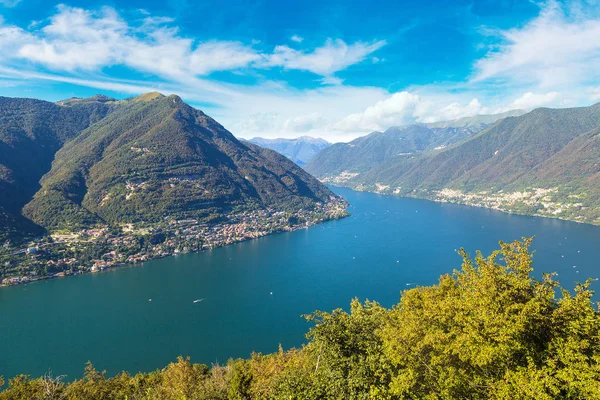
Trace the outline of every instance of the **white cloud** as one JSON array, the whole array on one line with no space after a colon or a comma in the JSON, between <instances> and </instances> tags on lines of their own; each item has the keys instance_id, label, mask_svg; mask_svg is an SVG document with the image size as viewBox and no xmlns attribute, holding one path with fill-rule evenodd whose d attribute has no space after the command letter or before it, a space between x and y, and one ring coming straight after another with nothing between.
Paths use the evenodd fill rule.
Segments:
<instances>
[{"instance_id":1,"label":"white cloud","mask_svg":"<svg viewBox=\"0 0 600 400\"><path fill-rule=\"evenodd\" d=\"M393 126L399 126L414 123L426 123L451 120L482 114L490 113L489 108L483 106L476 97L465 103L454 101L448 103L452 96L441 96L421 95L404 91L394 94L368 107L364 111L351 114L332 125L332 129L350 132L362 132L381 131Z\"/></svg>"},{"instance_id":2,"label":"white cloud","mask_svg":"<svg viewBox=\"0 0 600 400\"><path fill-rule=\"evenodd\" d=\"M114 65L124 65L137 70L152 73L162 77L185 79L192 76L202 76L218 70L230 70L245 67L261 58L256 50L239 42L219 41L211 41L197 44L191 39L180 36L177 29L164 25L173 21L169 18L153 17L145 17L141 26L131 26L119 16L114 9L107 7L93 11L59 5L58 13L50 19L50 23L39 31L32 33L21 32L28 37L19 49L18 56L42 64L52 69L71 72L76 70L93 71Z\"/></svg>"},{"instance_id":3,"label":"white cloud","mask_svg":"<svg viewBox=\"0 0 600 400\"><path fill-rule=\"evenodd\" d=\"M111 66L120 65L166 78L187 81L192 77L206 76L215 71L237 70L245 68L264 69L276 67L309 71L329 79L325 84L331 84L335 79L333 74L363 60L369 54L383 46L384 42L346 44L343 40L329 40L321 47L308 50L295 50L285 46L276 46L273 53L260 51L254 47L260 43L253 41L249 46L240 42L211 40L202 42L182 36L176 27L172 26L173 18L146 16L141 23L133 25L124 20L113 8L106 7L96 10L89 10L60 5L56 14L51 17L49 23L39 29L29 31L18 27L2 25L0 33L0 49L6 57L21 58L47 67L56 71L98 71ZM31 25L33 30L41 24ZM10 52L5 51L10 46Z\"/></svg>"},{"instance_id":4,"label":"white cloud","mask_svg":"<svg viewBox=\"0 0 600 400\"><path fill-rule=\"evenodd\" d=\"M31 39L28 34L20 28L13 26L8 26L4 24L0 16L0 61L4 61L9 59L18 52L21 45Z\"/></svg>"},{"instance_id":5,"label":"white cloud","mask_svg":"<svg viewBox=\"0 0 600 400\"><path fill-rule=\"evenodd\" d=\"M222 42L213 41L200 44L195 50L191 57L191 67L192 71L204 71L204 73L216 70L230 70L244 67L261 59L261 56L254 50L245 46L238 42Z\"/></svg>"},{"instance_id":6,"label":"white cloud","mask_svg":"<svg viewBox=\"0 0 600 400\"><path fill-rule=\"evenodd\" d=\"M361 112L351 114L333 125L333 129L344 131L361 131L366 132L370 131L383 130L391 126L411 123L416 120L416 114L420 112L420 107L424 105L421 98L417 95L404 91L393 94L388 98L380 101Z\"/></svg>"},{"instance_id":7,"label":"white cloud","mask_svg":"<svg viewBox=\"0 0 600 400\"><path fill-rule=\"evenodd\" d=\"M304 40L304 38L297 35L293 35L290 39L295 42L300 43Z\"/></svg>"},{"instance_id":8,"label":"white cloud","mask_svg":"<svg viewBox=\"0 0 600 400\"><path fill-rule=\"evenodd\" d=\"M551 0L544 4L538 17L522 27L494 32L502 42L498 47L476 63L473 81L495 80L500 82L536 84L541 88L555 88L559 86L576 85L597 81L600 77L600 22L597 5L574 2L561 3Z\"/></svg>"},{"instance_id":9,"label":"white cloud","mask_svg":"<svg viewBox=\"0 0 600 400\"><path fill-rule=\"evenodd\" d=\"M46 65L53 69L72 71L76 69L91 70L99 67L112 65L119 62L122 57L122 46L131 44L127 37L128 25L117 14L113 9L106 7L96 13L85 10L61 5L58 13L51 18L50 24L41 29L44 36L40 39L29 33L25 44L20 48L18 55L23 58Z\"/></svg>"},{"instance_id":10,"label":"white cloud","mask_svg":"<svg viewBox=\"0 0 600 400\"><path fill-rule=\"evenodd\" d=\"M343 82L344 81L340 78L333 76L326 76L320 80L321 83L325 85L341 85Z\"/></svg>"},{"instance_id":11,"label":"white cloud","mask_svg":"<svg viewBox=\"0 0 600 400\"><path fill-rule=\"evenodd\" d=\"M489 109L483 106L477 98L473 98L470 102L463 106L458 102L453 102L435 111L433 114L420 116L419 122L432 122L453 120L476 115L489 113Z\"/></svg>"},{"instance_id":12,"label":"white cloud","mask_svg":"<svg viewBox=\"0 0 600 400\"><path fill-rule=\"evenodd\" d=\"M335 40L329 39L324 45L309 52L305 52L293 49L285 45L277 46L274 51L274 54L269 57L268 65L275 66L280 66L286 69L297 69L309 71L322 76L329 76L348 67L349 66L361 62L369 55L385 45L386 41L378 41L370 43L359 42L349 45L340 39Z\"/></svg>"},{"instance_id":13,"label":"white cloud","mask_svg":"<svg viewBox=\"0 0 600 400\"><path fill-rule=\"evenodd\" d=\"M239 131L244 132L248 135L247 138L249 138L255 134L259 134L263 132L273 132L278 129L277 122L280 116L275 112L260 112L248 116L245 120L239 121L237 127Z\"/></svg>"},{"instance_id":14,"label":"white cloud","mask_svg":"<svg viewBox=\"0 0 600 400\"><path fill-rule=\"evenodd\" d=\"M297 116L288 119L284 122L283 127L284 131L289 132L300 132L305 133L313 130L323 126L328 121L319 113L315 112L315 113Z\"/></svg>"},{"instance_id":15,"label":"white cloud","mask_svg":"<svg viewBox=\"0 0 600 400\"><path fill-rule=\"evenodd\" d=\"M244 110L234 115L226 110L215 110L212 114L238 136L249 138L254 136L273 137L286 137L290 138L299 136L299 132L305 135L326 138L332 141L349 141L360 135L361 131L357 129L345 131L331 129L331 124L348 116L348 110L360 110L387 97L387 92L382 89L371 87L354 87L341 85L301 91L284 87L272 90L263 88L244 90L231 97L227 105L228 110ZM269 110L268 117L264 115L264 110Z\"/></svg>"},{"instance_id":16,"label":"white cloud","mask_svg":"<svg viewBox=\"0 0 600 400\"><path fill-rule=\"evenodd\" d=\"M541 94L537 94L532 92L528 92L524 94L510 103L506 110L516 109L529 110L539 107L550 105L556 102L560 97L560 93L553 91L547 93Z\"/></svg>"}]
</instances>

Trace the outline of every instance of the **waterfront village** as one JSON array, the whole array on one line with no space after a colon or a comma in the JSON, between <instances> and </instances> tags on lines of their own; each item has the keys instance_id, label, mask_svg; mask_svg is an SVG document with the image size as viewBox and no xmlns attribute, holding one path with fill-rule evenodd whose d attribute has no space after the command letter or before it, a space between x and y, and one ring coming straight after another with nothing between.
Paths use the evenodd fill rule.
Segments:
<instances>
[{"instance_id":1,"label":"waterfront village","mask_svg":"<svg viewBox=\"0 0 600 400\"><path fill-rule=\"evenodd\" d=\"M202 223L195 219L178 219L166 217L162 223L150 225L123 224L118 227L101 226L74 232L59 231L17 247L6 241L0 250L0 282L2 286L16 285L40 280L105 270L119 265L140 263L152 259L185 253L202 251L260 237L273 233L289 231L304 228L329 220L342 218L348 215L346 202L340 198L334 198L329 203L318 203L310 209L301 209L293 213L266 209L247 211L232 215L217 223Z\"/></svg>"}]
</instances>

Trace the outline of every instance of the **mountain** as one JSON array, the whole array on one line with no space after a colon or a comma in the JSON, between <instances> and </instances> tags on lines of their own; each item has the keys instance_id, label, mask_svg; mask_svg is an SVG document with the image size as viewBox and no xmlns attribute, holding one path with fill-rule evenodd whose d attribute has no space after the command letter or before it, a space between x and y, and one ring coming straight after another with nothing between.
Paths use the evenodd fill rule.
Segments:
<instances>
[{"instance_id":1,"label":"mountain","mask_svg":"<svg viewBox=\"0 0 600 400\"><path fill-rule=\"evenodd\" d=\"M320 138L315 138L307 136L303 136L295 139L268 139L257 137L247 140L249 142L262 147L274 150L290 159L300 166L304 165L308 162L320 151L332 145L325 140Z\"/></svg>"},{"instance_id":2,"label":"mountain","mask_svg":"<svg viewBox=\"0 0 600 400\"><path fill-rule=\"evenodd\" d=\"M391 158L404 155L420 153L430 150L440 149L474 135L497 120L511 116L524 114L519 110L514 110L506 113L490 115L484 115L428 124L415 124L397 127L391 127L383 132L374 132L366 136L360 137L348 143L338 143L320 152L305 166L306 170L318 177L327 177L343 175L345 177L365 172Z\"/></svg>"},{"instance_id":3,"label":"mountain","mask_svg":"<svg viewBox=\"0 0 600 400\"><path fill-rule=\"evenodd\" d=\"M119 101L102 96L85 99L70 99L56 103L35 100L0 98L0 228L6 235L39 233L33 224L46 229L78 229L98 223L137 222L157 222L166 217L212 219L219 218L231 212L267 207L284 210L298 209L319 202L328 202L334 195L324 186L295 164L274 151L238 141L232 134L210 117L186 104L179 97L150 93L136 98Z\"/></svg>"},{"instance_id":4,"label":"mountain","mask_svg":"<svg viewBox=\"0 0 600 400\"><path fill-rule=\"evenodd\" d=\"M103 118L113 110L115 104L107 98L92 98L75 102L68 101L63 105L32 99L16 99L0 97L0 233L0 239L8 236L21 235L27 232L41 233L42 229L21 215L21 210L40 187L39 182L42 177L49 169L55 154L64 144L90 125Z\"/></svg>"},{"instance_id":5,"label":"mountain","mask_svg":"<svg viewBox=\"0 0 600 400\"><path fill-rule=\"evenodd\" d=\"M346 173L346 183L334 176L318 175L325 180L335 181L357 189L463 203L525 214L555 217L600 225L600 103L588 107L561 109L540 108L521 116L502 119L475 135L445 148L414 154L398 155L368 169L352 174Z\"/></svg>"}]
</instances>

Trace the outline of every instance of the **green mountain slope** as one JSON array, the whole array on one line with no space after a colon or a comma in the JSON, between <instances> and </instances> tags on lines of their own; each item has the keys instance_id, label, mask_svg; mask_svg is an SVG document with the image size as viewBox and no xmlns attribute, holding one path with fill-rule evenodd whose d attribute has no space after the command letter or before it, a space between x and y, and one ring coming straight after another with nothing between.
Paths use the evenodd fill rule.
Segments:
<instances>
[{"instance_id":1,"label":"green mountain slope","mask_svg":"<svg viewBox=\"0 0 600 400\"><path fill-rule=\"evenodd\" d=\"M354 174L367 172L372 168L388 160L396 157L422 153L428 151L446 147L472 136L498 120L510 116L523 114L520 110L514 110L503 114L483 115L429 124L415 124L398 127L391 127L383 132L374 132L366 136L358 138L348 143L337 143L326 149L321 151L305 166L306 170L318 177L333 177L344 173L341 178L342 180Z\"/></svg>"},{"instance_id":2,"label":"green mountain slope","mask_svg":"<svg viewBox=\"0 0 600 400\"><path fill-rule=\"evenodd\" d=\"M0 97L0 241L10 236L21 235L29 232L38 233L42 230L21 216L21 210L39 188L39 180L49 169L55 153L61 146L91 124L105 117L114 108L109 98L80 99L76 104L68 101L61 105L33 99L16 99Z\"/></svg>"},{"instance_id":3,"label":"green mountain slope","mask_svg":"<svg viewBox=\"0 0 600 400\"><path fill-rule=\"evenodd\" d=\"M98 222L158 222L165 217L213 219L232 211L266 206L281 209L301 208L316 201L326 202L334 195L329 190L286 158L272 151L239 142L233 135L211 118L184 103L179 97L147 94L137 98L120 102L112 113L83 131L57 152L51 169L41 180L41 188L24 208L24 215L43 227L50 229L78 229Z\"/></svg>"},{"instance_id":4,"label":"green mountain slope","mask_svg":"<svg viewBox=\"0 0 600 400\"><path fill-rule=\"evenodd\" d=\"M593 106L567 109L538 109L519 117L511 117L503 119L476 135L443 149L391 158L367 171L352 177L345 184L354 188L465 203L521 213L559 217L583 222L600 223L600 202L598 198L598 177L599 167L598 129L600 125L600 103Z\"/></svg>"},{"instance_id":5,"label":"green mountain slope","mask_svg":"<svg viewBox=\"0 0 600 400\"><path fill-rule=\"evenodd\" d=\"M347 143L337 143L319 153L305 166L306 170L316 176L338 174L344 171L357 172L363 172L380 163L399 154L411 153L424 150L432 140L433 132L424 126L420 125L412 125L398 128L394 127L382 132L375 132Z\"/></svg>"}]
</instances>

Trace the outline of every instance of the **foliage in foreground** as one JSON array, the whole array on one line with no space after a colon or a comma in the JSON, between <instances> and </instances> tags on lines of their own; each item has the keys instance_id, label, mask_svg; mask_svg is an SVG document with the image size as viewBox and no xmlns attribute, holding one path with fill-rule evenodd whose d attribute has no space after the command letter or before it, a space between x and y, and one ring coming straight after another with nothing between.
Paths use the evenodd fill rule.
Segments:
<instances>
[{"instance_id":1,"label":"foliage in foreground","mask_svg":"<svg viewBox=\"0 0 600 400\"><path fill-rule=\"evenodd\" d=\"M573 294L563 289L552 275L545 275L541 281L532 278L530 238L512 243L500 243L500 249L485 258L479 252L473 260L462 250L464 262L461 269L441 277L437 285L406 290L396 307L387 310L374 302L353 300L349 313L339 309L329 313L318 311L306 318L316 323L308 334L309 343L302 348L267 355L253 354L250 360L230 360L226 366L205 367L181 357L162 370L130 376L127 372L109 379L88 364L83 379L67 384L49 375L35 380L22 375L12 379L0 399L424 399L600 399L600 312L592 303L589 282L577 286Z\"/></svg>"}]
</instances>

